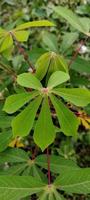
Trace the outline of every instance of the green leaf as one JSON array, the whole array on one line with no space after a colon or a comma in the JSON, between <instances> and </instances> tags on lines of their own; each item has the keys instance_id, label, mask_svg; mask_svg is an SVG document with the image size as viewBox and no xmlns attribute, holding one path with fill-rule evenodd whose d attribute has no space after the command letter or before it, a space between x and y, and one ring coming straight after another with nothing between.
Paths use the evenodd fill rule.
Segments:
<instances>
[{"instance_id":1,"label":"green leaf","mask_svg":"<svg viewBox=\"0 0 90 200\"><path fill-rule=\"evenodd\" d=\"M16 164L12 166L10 166L10 167L6 169L0 170L0 175L5 175L3 176L8 175L12 176L13 174L13 176L20 175L22 174L25 169L26 171L27 165L27 163L22 164L24 163L19 163L21 164Z\"/></svg>"},{"instance_id":2,"label":"green leaf","mask_svg":"<svg viewBox=\"0 0 90 200\"><path fill-rule=\"evenodd\" d=\"M13 30L22 30L33 27L38 27L49 26L53 26L55 25L51 22L47 20L38 20L40 21L35 21L27 22L16 27L17 28Z\"/></svg>"},{"instance_id":3,"label":"green leaf","mask_svg":"<svg viewBox=\"0 0 90 200\"><path fill-rule=\"evenodd\" d=\"M45 97L43 101L43 102L40 114L38 120L37 120L34 132L34 140L35 142L42 150L43 151L54 141L55 137L55 129L52 121L49 107L48 102L48 97Z\"/></svg>"},{"instance_id":4,"label":"green leaf","mask_svg":"<svg viewBox=\"0 0 90 200\"><path fill-rule=\"evenodd\" d=\"M34 92L26 93L28 92L25 93L17 94L9 96L6 100L3 110L10 114L15 112L19 109L25 104L29 101L31 100L39 94L37 91L32 91Z\"/></svg>"},{"instance_id":5,"label":"green leaf","mask_svg":"<svg viewBox=\"0 0 90 200\"><path fill-rule=\"evenodd\" d=\"M0 177L0 200L4 199L7 200L13 199L14 200L18 200L22 198L23 197L25 197L31 195L35 193L42 192L40 191L44 190L44 186L45 187L44 183L41 182L36 179L37 178L32 177L28 176L30 177L24 176L3 176L3 179L1 175Z\"/></svg>"},{"instance_id":6,"label":"green leaf","mask_svg":"<svg viewBox=\"0 0 90 200\"><path fill-rule=\"evenodd\" d=\"M56 180L55 183L54 183L57 188L64 191L68 193L84 194L89 194L90 192L90 168L81 168L81 169L73 171L69 170L64 171Z\"/></svg>"},{"instance_id":7,"label":"green leaf","mask_svg":"<svg viewBox=\"0 0 90 200\"><path fill-rule=\"evenodd\" d=\"M89 72L90 74L90 60L87 60L80 57L76 58L78 59L74 59L76 60L72 63L71 68L72 69L80 73L84 73L84 72L88 74Z\"/></svg>"},{"instance_id":8,"label":"green leaf","mask_svg":"<svg viewBox=\"0 0 90 200\"><path fill-rule=\"evenodd\" d=\"M62 41L60 47L60 51L63 53L67 53L67 51L77 39L78 37L78 33L76 32L65 32L64 36L62 36Z\"/></svg>"},{"instance_id":9,"label":"green leaf","mask_svg":"<svg viewBox=\"0 0 90 200\"><path fill-rule=\"evenodd\" d=\"M22 31L15 31L13 32L14 36L16 39L17 40L20 42L24 42L28 40L29 35L29 31L24 31L20 30Z\"/></svg>"},{"instance_id":10,"label":"green leaf","mask_svg":"<svg viewBox=\"0 0 90 200\"><path fill-rule=\"evenodd\" d=\"M0 52L6 51L5 50L10 48L13 44L13 40L11 35L9 34L7 34L5 38L3 40L0 46Z\"/></svg>"},{"instance_id":11,"label":"green leaf","mask_svg":"<svg viewBox=\"0 0 90 200\"><path fill-rule=\"evenodd\" d=\"M51 155L50 158L50 168L51 172L58 174L64 173L62 172L68 169L74 170L78 170L79 168L76 163L72 160L66 159L59 156L53 155ZM48 169L47 161L47 157L44 153L44 155L40 155L36 157L35 162L36 164L45 169Z\"/></svg>"},{"instance_id":12,"label":"green leaf","mask_svg":"<svg viewBox=\"0 0 90 200\"><path fill-rule=\"evenodd\" d=\"M12 133L9 131L4 132L6 131L4 131L0 133L0 152L4 151L6 149L10 142L12 138Z\"/></svg>"},{"instance_id":13,"label":"green leaf","mask_svg":"<svg viewBox=\"0 0 90 200\"><path fill-rule=\"evenodd\" d=\"M37 90L41 90L39 89L43 87L42 86L40 82L33 74L29 73L24 73L19 75L18 74L17 80L18 84L20 84L22 86L35 89Z\"/></svg>"},{"instance_id":14,"label":"green leaf","mask_svg":"<svg viewBox=\"0 0 90 200\"><path fill-rule=\"evenodd\" d=\"M29 134L32 128L36 114L37 111L41 102L42 98L41 96L39 97L38 97L29 104L25 109L12 120L12 125L11 123L12 127L13 135L16 136L21 136L21 137L25 136Z\"/></svg>"},{"instance_id":15,"label":"green leaf","mask_svg":"<svg viewBox=\"0 0 90 200\"><path fill-rule=\"evenodd\" d=\"M36 69L36 77L41 80L43 79L47 72L48 68L50 64L50 58L51 60L50 53L46 53L42 55L41 55L39 59L37 61L35 65Z\"/></svg>"},{"instance_id":16,"label":"green leaf","mask_svg":"<svg viewBox=\"0 0 90 200\"><path fill-rule=\"evenodd\" d=\"M0 38L4 37L4 35L8 32L0 27Z\"/></svg>"},{"instance_id":17,"label":"green leaf","mask_svg":"<svg viewBox=\"0 0 90 200\"><path fill-rule=\"evenodd\" d=\"M51 51L58 52L58 47L57 36L56 38L55 34L44 31L41 33L41 37L43 44L44 42L44 46L45 46L47 50Z\"/></svg>"},{"instance_id":18,"label":"green leaf","mask_svg":"<svg viewBox=\"0 0 90 200\"><path fill-rule=\"evenodd\" d=\"M37 60L36 65L36 76L41 80L43 79L46 74L47 74L48 79L52 73L56 71L61 71L68 72L68 67L65 61L62 56L59 56L61 55L54 53L56 52L49 52L44 54Z\"/></svg>"},{"instance_id":19,"label":"green leaf","mask_svg":"<svg viewBox=\"0 0 90 200\"><path fill-rule=\"evenodd\" d=\"M77 106L81 106L83 107L89 104L90 102L90 91L88 89L80 88L57 88L59 89L54 89L53 92L57 95L61 96L62 97L67 101L69 101L75 105Z\"/></svg>"},{"instance_id":20,"label":"green leaf","mask_svg":"<svg viewBox=\"0 0 90 200\"><path fill-rule=\"evenodd\" d=\"M61 129L61 130L65 135L70 136L77 136L77 130L79 125L79 121L77 117L73 114L73 112L68 109L61 101L62 100L58 99L53 95L51 95L50 98L53 104L56 111L57 117L58 118Z\"/></svg>"},{"instance_id":21,"label":"green leaf","mask_svg":"<svg viewBox=\"0 0 90 200\"><path fill-rule=\"evenodd\" d=\"M0 128L5 129L5 128L9 128L11 125L11 123L12 117L7 115L2 115L4 114L0 113L1 117L0 115ZM1 113L1 109L0 111Z\"/></svg>"},{"instance_id":22,"label":"green leaf","mask_svg":"<svg viewBox=\"0 0 90 200\"><path fill-rule=\"evenodd\" d=\"M80 18L79 20L79 17L69 9L65 7L59 6L55 6L57 7L53 6L53 10L59 15L69 22L73 27L81 32L82 32L87 35L88 35L89 37L90 33L87 32L87 28L84 24L82 19L82 23Z\"/></svg>"},{"instance_id":23,"label":"green leaf","mask_svg":"<svg viewBox=\"0 0 90 200\"><path fill-rule=\"evenodd\" d=\"M26 163L29 159L28 155L27 154L24 150L16 148L9 148L3 152L0 153L0 164L4 164L5 162L16 163Z\"/></svg>"},{"instance_id":24,"label":"green leaf","mask_svg":"<svg viewBox=\"0 0 90 200\"><path fill-rule=\"evenodd\" d=\"M48 87L53 88L67 81L68 79L69 81L70 76L69 78L69 74L61 71L57 71L53 73L50 77L48 83Z\"/></svg>"}]
</instances>

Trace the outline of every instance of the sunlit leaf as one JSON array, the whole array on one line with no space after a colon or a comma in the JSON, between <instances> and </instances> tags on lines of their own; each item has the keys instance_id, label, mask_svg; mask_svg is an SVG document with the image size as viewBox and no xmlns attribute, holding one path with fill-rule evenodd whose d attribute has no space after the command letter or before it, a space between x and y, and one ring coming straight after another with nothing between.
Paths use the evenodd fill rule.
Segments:
<instances>
[{"instance_id":1,"label":"sunlit leaf","mask_svg":"<svg viewBox=\"0 0 90 200\"><path fill-rule=\"evenodd\" d=\"M30 103L25 109L12 120L12 125L11 123L12 127L13 134L16 138L16 136L20 136L22 137L28 135L32 128L36 114L37 111L41 102L42 98L43 97L38 97Z\"/></svg>"},{"instance_id":2,"label":"sunlit leaf","mask_svg":"<svg viewBox=\"0 0 90 200\"><path fill-rule=\"evenodd\" d=\"M34 132L34 140L35 142L42 150L43 151L54 141L55 137L55 129L52 121L49 107L48 103L48 99L49 98L45 97L42 104L41 112L40 112L38 120L37 120Z\"/></svg>"},{"instance_id":3,"label":"sunlit leaf","mask_svg":"<svg viewBox=\"0 0 90 200\"><path fill-rule=\"evenodd\" d=\"M88 105L90 102L90 91L88 89L80 88L57 88L59 89L54 89L53 92L58 95L62 97L67 101L71 101L70 102L77 106L83 106L81 107Z\"/></svg>"}]
</instances>

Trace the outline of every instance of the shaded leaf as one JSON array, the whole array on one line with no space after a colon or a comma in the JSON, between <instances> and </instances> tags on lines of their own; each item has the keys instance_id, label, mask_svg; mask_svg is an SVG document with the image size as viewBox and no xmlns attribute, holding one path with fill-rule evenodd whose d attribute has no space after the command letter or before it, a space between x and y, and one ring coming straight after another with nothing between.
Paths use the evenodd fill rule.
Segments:
<instances>
[{"instance_id":1,"label":"shaded leaf","mask_svg":"<svg viewBox=\"0 0 90 200\"><path fill-rule=\"evenodd\" d=\"M11 200L9 199L17 200L22 199L20 198L25 197L27 196L35 193L40 192L44 189L45 186L44 183L41 182L36 179L37 178L32 177L28 176L30 177L22 176L3 176L3 180L1 175L0 178L0 199Z\"/></svg>"},{"instance_id":2,"label":"shaded leaf","mask_svg":"<svg viewBox=\"0 0 90 200\"><path fill-rule=\"evenodd\" d=\"M53 6L53 10L59 15L69 22L73 27L81 32L82 32L87 35L88 35L89 37L90 33L88 33L89 29L87 32L87 27L84 25L83 20L82 18L82 22L80 18L79 20L79 18L76 14L72 12L73 11L65 7L59 6L55 6L57 7Z\"/></svg>"},{"instance_id":3,"label":"shaded leaf","mask_svg":"<svg viewBox=\"0 0 90 200\"><path fill-rule=\"evenodd\" d=\"M0 164L4 164L5 162L16 163L26 163L29 159L28 155L27 154L24 150L16 148L9 148L3 152L0 153Z\"/></svg>"},{"instance_id":4,"label":"shaded leaf","mask_svg":"<svg viewBox=\"0 0 90 200\"><path fill-rule=\"evenodd\" d=\"M76 171L76 170L74 171L68 170L64 171L59 177L58 176L54 184L61 190L62 190L68 193L84 194L89 194L90 192L90 169L88 168L82 168Z\"/></svg>"},{"instance_id":5,"label":"shaded leaf","mask_svg":"<svg viewBox=\"0 0 90 200\"><path fill-rule=\"evenodd\" d=\"M4 151L7 147L12 139L12 135L11 131L5 131L7 132L4 131L0 133L0 152Z\"/></svg>"},{"instance_id":6,"label":"shaded leaf","mask_svg":"<svg viewBox=\"0 0 90 200\"><path fill-rule=\"evenodd\" d=\"M60 174L67 169L76 170L80 169L79 168L75 162L71 160L63 158L59 156L53 155L51 155L50 158L50 168L51 172L58 174ZM43 168L48 169L47 161L47 157L44 153L44 155L40 155L36 157L35 162L36 164Z\"/></svg>"}]
</instances>

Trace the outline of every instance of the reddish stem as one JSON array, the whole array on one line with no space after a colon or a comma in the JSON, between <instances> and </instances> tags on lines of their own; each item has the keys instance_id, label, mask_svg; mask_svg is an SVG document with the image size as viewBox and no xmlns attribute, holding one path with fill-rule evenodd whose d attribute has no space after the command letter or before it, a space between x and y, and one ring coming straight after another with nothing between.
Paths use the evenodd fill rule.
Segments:
<instances>
[{"instance_id":1,"label":"reddish stem","mask_svg":"<svg viewBox=\"0 0 90 200\"><path fill-rule=\"evenodd\" d=\"M84 41L82 41L81 40L80 45L77 49L72 57L72 58L69 63L68 66L70 67L75 60L81 48L84 44Z\"/></svg>"},{"instance_id":2,"label":"reddish stem","mask_svg":"<svg viewBox=\"0 0 90 200\"><path fill-rule=\"evenodd\" d=\"M48 183L49 187L51 183L51 179L50 166L50 158L49 149L47 147L47 159L48 171Z\"/></svg>"}]
</instances>

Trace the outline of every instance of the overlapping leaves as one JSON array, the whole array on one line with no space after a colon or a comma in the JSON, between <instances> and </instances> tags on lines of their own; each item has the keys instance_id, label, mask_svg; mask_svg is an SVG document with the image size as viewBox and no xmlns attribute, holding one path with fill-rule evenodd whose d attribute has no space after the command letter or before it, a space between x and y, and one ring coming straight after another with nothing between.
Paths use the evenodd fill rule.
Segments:
<instances>
[{"instance_id":1,"label":"overlapping leaves","mask_svg":"<svg viewBox=\"0 0 90 200\"><path fill-rule=\"evenodd\" d=\"M32 27L40 27L47 26L51 26L55 25L51 22L47 20L41 20L37 21L34 21L25 23L18 26L12 30L5 30L2 28L0 28L0 52L2 52L13 47L13 39L14 39L20 42L24 42L27 41L27 40L29 36L29 32L30 31L26 30Z\"/></svg>"},{"instance_id":2,"label":"overlapping leaves","mask_svg":"<svg viewBox=\"0 0 90 200\"><path fill-rule=\"evenodd\" d=\"M65 159L60 157L61 156L51 156L51 171L55 174L60 174L56 179L52 185L50 186L47 185L47 178L46 181L42 178L44 175L39 169L37 165L46 169L47 169L47 159L46 155L39 155L35 160L31 160L26 152L20 149L14 149L10 148L0 154L0 164L4 164L5 162L10 163L10 164L9 168L1 170L0 171L0 200L7 200L11 199L18 200L27 196L29 196L33 194L37 194L37 196L38 200L44 200L42 199L51 200L58 199L62 200L64 197L57 191L64 191L70 194L70 193L83 194L89 194L90 192L90 169L88 168L83 169L78 166L77 165L74 161Z\"/></svg>"},{"instance_id":3,"label":"overlapping leaves","mask_svg":"<svg viewBox=\"0 0 90 200\"><path fill-rule=\"evenodd\" d=\"M69 80L69 74L61 71L55 71L50 77L46 88L44 88L38 79L33 74L29 73L24 73L18 76L17 81L21 86L23 86L27 88L32 88L32 91L29 93L25 92L25 94L18 94L8 97L5 103L4 110L9 113L11 113L15 112L26 104L28 103L28 104L21 113L20 113L13 119L12 124L12 128L14 136L25 136L29 134L33 127L36 116L38 116L38 118L35 125L34 132L34 140L37 145L43 150L54 141L56 132L55 129L55 125L53 124L51 114L52 116L52 110L50 113L50 109L51 101L55 109L60 126L62 131L65 135L70 136L76 136L79 124L79 120L77 118L63 103L59 97L58 99L56 95L57 95L61 97L66 101L70 101L72 103L77 106L84 106L90 103L90 93L87 89L75 88L76 89L68 88L60 88L60 84L61 84ZM41 111L38 110L41 104L42 102Z\"/></svg>"}]
</instances>

